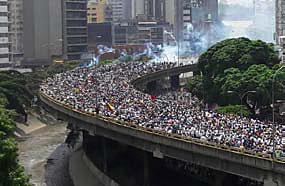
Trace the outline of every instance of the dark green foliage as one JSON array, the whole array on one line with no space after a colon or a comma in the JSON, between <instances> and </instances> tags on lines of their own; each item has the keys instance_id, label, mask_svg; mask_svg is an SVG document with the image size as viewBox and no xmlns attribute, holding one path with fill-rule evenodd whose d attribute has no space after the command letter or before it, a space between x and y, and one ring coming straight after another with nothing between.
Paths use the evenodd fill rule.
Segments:
<instances>
[{"instance_id":1,"label":"dark green foliage","mask_svg":"<svg viewBox=\"0 0 285 186\"><path fill-rule=\"evenodd\" d=\"M192 94L196 96L201 100L203 100L204 95L203 94L204 90L203 92L202 76L200 75L196 75L198 76L194 76L190 81L189 80L187 84L187 88Z\"/></svg>"},{"instance_id":2,"label":"dark green foliage","mask_svg":"<svg viewBox=\"0 0 285 186\"><path fill-rule=\"evenodd\" d=\"M69 63L52 65L44 71L38 71L32 73L22 74L16 71L6 71L0 72L0 186L32 186L29 182L29 177L26 176L24 172L24 167L20 166L18 161L17 146L15 140L11 138L16 126L13 119L17 116L16 112L23 115L27 115L25 110L30 104L31 100L36 93L38 89L41 82L49 76L75 68L79 63L77 62L71 62ZM12 111L11 109L15 110L17 112Z\"/></svg>"},{"instance_id":3,"label":"dark green foliage","mask_svg":"<svg viewBox=\"0 0 285 186\"><path fill-rule=\"evenodd\" d=\"M214 45L201 55L198 62L198 66L203 75L201 79L200 77L198 82L196 77L188 83L191 90L194 86L193 93L200 89L204 95L204 99L209 103L218 103L218 105L225 106L230 104L235 105L246 105L248 109L250 109L253 114L258 110L261 114L268 111L270 109L272 86L272 78L279 66L279 60L274 48L273 44L269 44L259 40L250 40L246 38L235 38L222 41ZM284 71L279 72L275 84L275 93L276 99L284 99L285 90L284 86L285 80L285 68ZM254 93L250 93L243 95L249 91L257 91ZM244 99L240 100L241 96ZM229 93L230 90L233 93Z\"/></svg>"},{"instance_id":4,"label":"dark green foliage","mask_svg":"<svg viewBox=\"0 0 285 186\"><path fill-rule=\"evenodd\" d=\"M110 64L114 61L110 60L103 60L105 61L100 61L99 64L102 65Z\"/></svg>"},{"instance_id":5,"label":"dark green foliage","mask_svg":"<svg viewBox=\"0 0 285 186\"><path fill-rule=\"evenodd\" d=\"M198 65L204 76L208 78L214 78L218 75L222 73L229 68L238 68L241 70L245 70L252 65L257 64L264 64L271 68L272 67L279 62L278 58L273 48L272 44L268 44L260 40L251 40L241 37L243 38L238 38L228 39L220 42L216 44L211 47L204 53L200 56Z\"/></svg>"},{"instance_id":6,"label":"dark green foliage","mask_svg":"<svg viewBox=\"0 0 285 186\"><path fill-rule=\"evenodd\" d=\"M6 105L5 103L6 108L11 109L15 109L18 113L22 114L26 114L24 110L23 105L27 105L28 106L32 97L32 95L25 85L26 85L27 82L24 76L14 71L7 71L5 72L0 72L0 76L4 77L6 78L1 79L0 82L0 94L2 99L7 100Z\"/></svg>"},{"instance_id":7,"label":"dark green foliage","mask_svg":"<svg viewBox=\"0 0 285 186\"><path fill-rule=\"evenodd\" d=\"M249 109L245 106L237 105L227 105L229 106L222 107L218 107L216 111L218 113L227 115L231 114L234 115L243 116L247 117L251 115L251 113Z\"/></svg>"},{"instance_id":8,"label":"dark green foliage","mask_svg":"<svg viewBox=\"0 0 285 186\"><path fill-rule=\"evenodd\" d=\"M7 110L2 107L0 107L0 186L30 186L29 179L24 173L24 171L23 167L19 165L18 161L17 146L15 140L14 140L10 137L12 134L15 128L15 123L11 118L11 112Z\"/></svg>"}]
</instances>

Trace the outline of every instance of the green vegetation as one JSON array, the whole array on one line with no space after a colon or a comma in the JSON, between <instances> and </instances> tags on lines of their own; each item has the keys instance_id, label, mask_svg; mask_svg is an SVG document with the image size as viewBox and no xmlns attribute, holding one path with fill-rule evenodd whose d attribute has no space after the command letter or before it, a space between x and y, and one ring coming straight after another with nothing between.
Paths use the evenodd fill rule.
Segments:
<instances>
[{"instance_id":1,"label":"green vegetation","mask_svg":"<svg viewBox=\"0 0 285 186\"><path fill-rule=\"evenodd\" d=\"M226 115L230 114L232 115L236 115L241 116L239 115L245 116L247 117L251 115L251 113L249 109L245 106L235 105L227 105L229 106L222 107L218 107L216 111L218 113Z\"/></svg>"},{"instance_id":2,"label":"green vegetation","mask_svg":"<svg viewBox=\"0 0 285 186\"><path fill-rule=\"evenodd\" d=\"M242 101L242 105L244 105L254 114L258 111L261 115L269 112L271 103L272 81L273 75L280 66L278 57L272 45L259 40L250 40L246 38L235 38L225 40L218 43L209 48L206 52L201 55L198 62L198 66L203 75L195 77L188 83L189 90L200 98L205 100L208 103L216 103L221 106L234 105L240 104L240 98L243 97ZM285 91L285 69L279 72L274 83L275 90L275 100L284 99ZM256 91L247 94L248 91Z\"/></svg>"},{"instance_id":3,"label":"green vegetation","mask_svg":"<svg viewBox=\"0 0 285 186\"><path fill-rule=\"evenodd\" d=\"M40 84L40 82L49 76L72 69L80 64L77 62L68 62L70 63L58 64L54 64L44 70L25 74L22 74L16 71L4 71L0 72L0 186L32 186L29 182L29 177L25 175L23 166L19 165L18 159L17 146L16 142L13 138L13 133L15 129L16 125L14 120L19 118L19 116L27 116L26 111L29 107L32 99L36 94Z\"/></svg>"},{"instance_id":4,"label":"green vegetation","mask_svg":"<svg viewBox=\"0 0 285 186\"><path fill-rule=\"evenodd\" d=\"M20 165L19 164L18 159L17 146L15 140L11 137L16 125L14 121L12 120L13 112L10 111L5 109L2 104L1 106L0 104L0 186L32 186L29 182L29 177L25 175L24 170L24 168ZM3 102L3 97L2 100ZM4 103L6 102L5 100Z\"/></svg>"},{"instance_id":5,"label":"green vegetation","mask_svg":"<svg viewBox=\"0 0 285 186\"><path fill-rule=\"evenodd\" d=\"M99 64L100 65L112 64L113 61L111 60L103 60L105 61L100 61Z\"/></svg>"}]
</instances>

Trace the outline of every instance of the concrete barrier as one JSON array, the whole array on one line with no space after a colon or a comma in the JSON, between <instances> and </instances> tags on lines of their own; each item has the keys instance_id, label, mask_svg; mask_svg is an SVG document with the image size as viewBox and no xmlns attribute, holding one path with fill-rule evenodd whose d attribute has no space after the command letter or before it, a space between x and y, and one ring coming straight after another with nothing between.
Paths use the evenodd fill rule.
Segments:
<instances>
[{"instance_id":1,"label":"concrete barrier","mask_svg":"<svg viewBox=\"0 0 285 186\"><path fill-rule=\"evenodd\" d=\"M106 175L95 166L92 162L86 155L82 148L75 152L74 153L70 159L69 168L69 172L75 186L120 186L120 185Z\"/></svg>"}]
</instances>

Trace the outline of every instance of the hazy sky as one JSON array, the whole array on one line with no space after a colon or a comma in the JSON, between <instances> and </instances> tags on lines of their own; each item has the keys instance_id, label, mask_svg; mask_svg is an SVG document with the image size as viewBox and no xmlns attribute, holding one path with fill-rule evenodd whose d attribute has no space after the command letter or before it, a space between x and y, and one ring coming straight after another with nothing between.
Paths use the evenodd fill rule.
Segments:
<instances>
[{"instance_id":1,"label":"hazy sky","mask_svg":"<svg viewBox=\"0 0 285 186\"><path fill-rule=\"evenodd\" d=\"M237 4L247 6L252 6L253 2L253 0L218 0L221 1L226 1L231 4Z\"/></svg>"}]
</instances>

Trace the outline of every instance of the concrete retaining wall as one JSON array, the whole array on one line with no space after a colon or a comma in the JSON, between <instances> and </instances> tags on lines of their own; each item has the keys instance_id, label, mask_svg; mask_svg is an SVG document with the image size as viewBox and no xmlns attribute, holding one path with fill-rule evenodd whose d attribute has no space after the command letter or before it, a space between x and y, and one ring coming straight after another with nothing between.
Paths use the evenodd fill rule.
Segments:
<instances>
[{"instance_id":1,"label":"concrete retaining wall","mask_svg":"<svg viewBox=\"0 0 285 186\"><path fill-rule=\"evenodd\" d=\"M75 152L74 153L70 159L69 168L69 172L75 186L120 186L120 185L106 175L96 167L86 155L82 148Z\"/></svg>"},{"instance_id":2,"label":"concrete retaining wall","mask_svg":"<svg viewBox=\"0 0 285 186\"><path fill-rule=\"evenodd\" d=\"M106 186L120 186L120 185L106 175L93 164L91 160L87 157L85 153L83 151L83 156L82 158L85 163L88 167L91 172L97 177L100 182Z\"/></svg>"}]
</instances>

